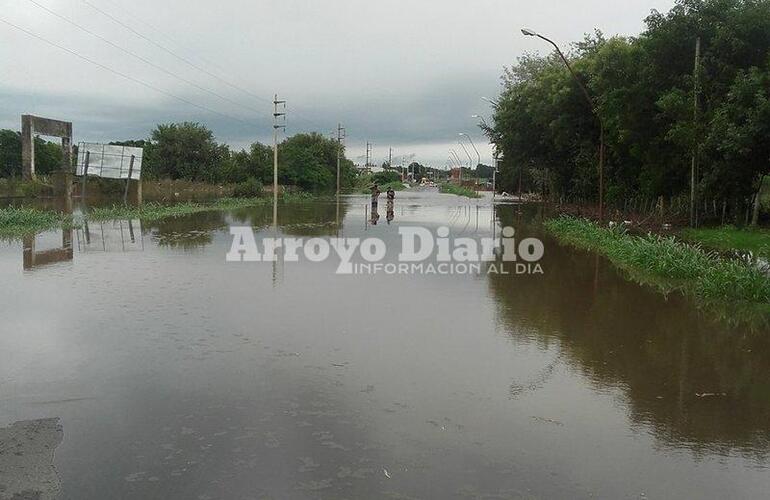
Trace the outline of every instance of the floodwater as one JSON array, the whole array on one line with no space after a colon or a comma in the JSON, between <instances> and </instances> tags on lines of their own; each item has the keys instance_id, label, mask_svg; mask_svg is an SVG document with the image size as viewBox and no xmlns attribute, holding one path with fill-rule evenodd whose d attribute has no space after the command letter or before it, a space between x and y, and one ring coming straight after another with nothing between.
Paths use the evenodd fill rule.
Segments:
<instances>
[{"instance_id":1,"label":"floodwater","mask_svg":"<svg viewBox=\"0 0 770 500\"><path fill-rule=\"evenodd\" d=\"M766 498L770 489L770 335L761 329L730 325L675 294L665 296L625 278L602 258L558 245L539 230L537 209L498 205L493 215L490 202L425 192L399 193L389 218L383 199L375 226L365 197L278 207L278 232L295 237L380 237L397 250L399 226L451 227L453 236L498 236L502 225L514 226L517 238L542 237L545 247L541 274L334 274L338 262L225 262L232 241L229 225L252 225L258 237L274 235L271 206L207 213L160 222L116 221L67 232L55 231L16 241L0 242L0 499L31 492L43 498L86 499L427 498ZM30 452L6 436L33 435L42 425L51 439Z\"/></svg>"}]
</instances>

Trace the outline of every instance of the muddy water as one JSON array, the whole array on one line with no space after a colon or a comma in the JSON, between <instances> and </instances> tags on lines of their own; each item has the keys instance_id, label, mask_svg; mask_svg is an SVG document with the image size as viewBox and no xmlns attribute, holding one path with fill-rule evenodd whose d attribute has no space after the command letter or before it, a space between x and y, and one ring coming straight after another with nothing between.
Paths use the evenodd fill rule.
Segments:
<instances>
[{"instance_id":1,"label":"muddy water","mask_svg":"<svg viewBox=\"0 0 770 500\"><path fill-rule=\"evenodd\" d=\"M399 194L388 225L384 200L375 226L365 197L348 197L342 205L315 203L279 207L279 231L285 235L379 237L397 249L399 226L451 227L453 236L498 236L501 224L515 226L517 237L536 236L544 239L543 275L335 275L336 262L226 263L230 224L253 225L261 235L272 235L272 207L208 213L158 223L116 221L69 232L53 232L0 244L0 333L0 428L17 422L58 420L64 435L54 454L59 499L159 498L764 498L770 488L770 334L760 329L727 326L675 295L666 297L627 280L602 259L559 246L540 232L537 211L499 205L493 217L488 199L476 201L432 193ZM17 484L0 472L0 484Z\"/></svg>"}]
</instances>

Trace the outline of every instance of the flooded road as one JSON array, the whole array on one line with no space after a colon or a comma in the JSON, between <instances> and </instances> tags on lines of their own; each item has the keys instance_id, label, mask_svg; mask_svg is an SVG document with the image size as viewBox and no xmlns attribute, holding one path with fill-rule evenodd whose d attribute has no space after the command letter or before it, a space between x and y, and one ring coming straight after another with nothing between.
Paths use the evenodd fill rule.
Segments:
<instances>
[{"instance_id":1,"label":"flooded road","mask_svg":"<svg viewBox=\"0 0 770 500\"><path fill-rule=\"evenodd\" d=\"M505 225L516 227L517 237L536 236L544 241L543 274L415 275L336 275L337 262L224 262L232 242L229 225L251 225L262 234L271 234L272 206L200 214L156 223L120 221L0 243L0 308L0 429L22 422L58 420L64 438L53 435L57 481L47 480L42 498L87 499L360 498L765 498L770 490L770 332L722 323L676 294L666 297L626 279L602 258L560 246L540 231L536 207L519 214L513 205L499 205L493 215L488 199L473 200L427 192L398 194L392 211L380 203L381 218L373 218L366 197L348 196L339 207L331 201L280 206L279 232L294 236L379 237L397 246L399 226L450 227L453 236L493 236ZM30 485L0 468L0 498L12 498L14 484ZM15 460L0 443L0 466Z\"/></svg>"}]
</instances>

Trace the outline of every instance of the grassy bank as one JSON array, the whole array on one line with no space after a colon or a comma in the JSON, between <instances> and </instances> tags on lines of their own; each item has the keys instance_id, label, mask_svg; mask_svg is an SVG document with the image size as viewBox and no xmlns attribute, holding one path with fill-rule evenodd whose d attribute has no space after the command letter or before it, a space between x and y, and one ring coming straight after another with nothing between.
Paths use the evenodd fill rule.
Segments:
<instances>
[{"instance_id":1,"label":"grassy bank","mask_svg":"<svg viewBox=\"0 0 770 500\"><path fill-rule=\"evenodd\" d=\"M664 290L681 290L705 301L727 302L758 306L770 313L770 279L751 265L742 261L722 258L699 247L682 242L673 237L665 237L649 234L645 236L628 235L623 229L606 229L584 219L563 216L545 222L546 229L560 240L577 247L598 252L642 281L654 283Z\"/></svg>"},{"instance_id":2,"label":"grassy bank","mask_svg":"<svg viewBox=\"0 0 770 500\"><path fill-rule=\"evenodd\" d=\"M740 229L733 226L723 226L716 228L708 228L686 229L681 232L683 238L689 241L702 244L707 247L725 251L745 251L750 252L756 255L770 258L770 231L759 229Z\"/></svg>"},{"instance_id":3,"label":"grassy bank","mask_svg":"<svg viewBox=\"0 0 770 500\"><path fill-rule=\"evenodd\" d=\"M480 198L481 196L475 191L469 188L463 186L459 186L451 183L443 183L439 185L439 190L441 193L452 194L459 196L464 196L470 198Z\"/></svg>"}]
</instances>

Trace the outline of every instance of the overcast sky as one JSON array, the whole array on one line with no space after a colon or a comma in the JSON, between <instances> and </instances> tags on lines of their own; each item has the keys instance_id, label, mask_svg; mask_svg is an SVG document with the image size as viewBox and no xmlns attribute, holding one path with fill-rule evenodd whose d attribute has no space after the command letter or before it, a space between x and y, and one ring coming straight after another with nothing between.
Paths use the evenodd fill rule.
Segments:
<instances>
[{"instance_id":1,"label":"overcast sky","mask_svg":"<svg viewBox=\"0 0 770 500\"><path fill-rule=\"evenodd\" d=\"M0 85L0 128L20 129L20 114L30 113L74 122L75 141L107 141L146 137L157 122L198 121L213 129L217 139L239 149L255 140L272 142L272 99L275 92L288 101L288 134L313 130L329 134L340 121L347 129L348 156L358 162L368 140L373 143L373 160L382 161L392 146L396 163L404 155L435 166L445 166L449 148L457 148L458 132L471 133L485 163L491 162L491 151L470 115L491 113L482 96L495 97L499 92L501 70L526 51L548 52L544 42L520 35L519 27L527 26L546 34L564 46L599 27L606 35L639 33L651 9L670 10L674 0L573 1L541 0L379 0L0 0L0 18L159 90L155 90L115 74L0 22L0 60L4 63ZM35 2L140 57L143 61L43 10Z\"/></svg>"}]
</instances>

